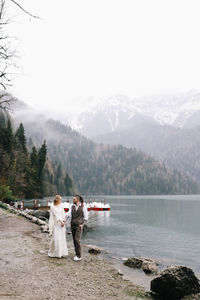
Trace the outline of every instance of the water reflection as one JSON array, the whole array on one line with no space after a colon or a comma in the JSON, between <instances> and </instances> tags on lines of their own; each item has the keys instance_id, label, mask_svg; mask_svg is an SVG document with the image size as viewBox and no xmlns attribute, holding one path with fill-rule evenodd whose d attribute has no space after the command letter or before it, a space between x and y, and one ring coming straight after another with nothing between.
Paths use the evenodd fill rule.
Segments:
<instances>
[{"instance_id":1,"label":"water reflection","mask_svg":"<svg viewBox=\"0 0 200 300\"><path fill-rule=\"evenodd\" d=\"M89 211L88 216L88 220L87 225L90 226L94 227L103 226L109 226L110 224L110 211Z\"/></svg>"},{"instance_id":2,"label":"water reflection","mask_svg":"<svg viewBox=\"0 0 200 300\"><path fill-rule=\"evenodd\" d=\"M175 264L182 264L193 268L196 272L200 273L199 261L200 259L200 241L199 236L200 220L199 216L200 206L200 196L197 195L193 196L133 196L107 197L106 200L111 206L110 215L107 222L103 219L100 221L101 227L94 232L89 232L84 238L92 243L96 243L110 252L116 257L144 256L155 258L160 260L164 265Z\"/></svg>"},{"instance_id":3,"label":"water reflection","mask_svg":"<svg viewBox=\"0 0 200 300\"><path fill-rule=\"evenodd\" d=\"M106 203L111 205L111 211L90 211L89 216L88 225L90 225L95 229L85 233L83 237L84 243L95 244L102 247L113 255L118 257L145 256L159 259L162 263L167 265L172 264L181 264L192 268L198 273L200 273L200 268L199 264L200 258L200 220L199 216L200 208L200 195L190 196L112 196L106 197ZM46 202L46 199L40 201L42 201Z\"/></svg>"}]
</instances>

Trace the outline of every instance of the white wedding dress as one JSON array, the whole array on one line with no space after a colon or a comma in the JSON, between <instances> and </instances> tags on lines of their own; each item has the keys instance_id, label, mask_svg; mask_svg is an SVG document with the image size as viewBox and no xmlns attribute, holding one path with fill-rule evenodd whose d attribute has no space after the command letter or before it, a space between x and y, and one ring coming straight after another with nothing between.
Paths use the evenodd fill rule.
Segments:
<instances>
[{"instance_id":1,"label":"white wedding dress","mask_svg":"<svg viewBox=\"0 0 200 300\"><path fill-rule=\"evenodd\" d=\"M51 235L52 233L52 237L50 243L50 248L47 254L51 257L56 257L60 258L68 255L68 252L66 238L66 228L64 225L62 228L60 221L66 221L66 214L63 207L62 203L58 205L51 204L53 205L50 208L49 229Z\"/></svg>"}]
</instances>

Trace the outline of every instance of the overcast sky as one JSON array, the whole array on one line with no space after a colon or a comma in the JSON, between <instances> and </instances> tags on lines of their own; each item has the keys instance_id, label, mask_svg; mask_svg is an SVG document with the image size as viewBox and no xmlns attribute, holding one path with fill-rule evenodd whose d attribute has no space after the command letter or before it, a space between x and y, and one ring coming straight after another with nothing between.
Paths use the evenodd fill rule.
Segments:
<instances>
[{"instance_id":1,"label":"overcast sky","mask_svg":"<svg viewBox=\"0 0 200 300\"><path fill-rule=\"evenodd\" d=\"M66 110L79 99L83 98L115 95L120 93L132 98L140 96L164 93L175 93L200 88L200 20L199 16L200 6L199 0L61 0L54 1L49 0L18 1L28 10L34 14L40 16L41 20L32 19L27 16L18 16L12 28L12 33L19 38L16 44L19 57L18 64L20 68L16 71L20 74L15 78L12 92L23 101L34 106L45 107L49 109ZM21 11L12 5L9 13L21 15Z\"/></svg>"}]
</instances>

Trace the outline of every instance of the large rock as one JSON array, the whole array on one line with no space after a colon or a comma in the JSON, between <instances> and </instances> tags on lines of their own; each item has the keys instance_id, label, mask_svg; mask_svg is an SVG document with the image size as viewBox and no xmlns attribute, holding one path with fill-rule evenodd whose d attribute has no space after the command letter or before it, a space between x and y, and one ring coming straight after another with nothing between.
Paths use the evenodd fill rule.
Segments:
<instances>
[{"instance_id":1,"label":"large rock","mask_svg":"<svg viewBox=\"0 0 200 300\"><path fill-rule=\"evenodd\" d=\"M42 220L49 219L49 211L41 210L37 210L34 212L34 216Z\"/></svg>"},{"instance_id":2,"label":"large rock","mask_svg":"<svg viewBox=\"0 0 200 300\"><path fill-rule=\"evenodd\" d=\"M41 229L43 233L49 233L49 229L48 225L44 225L40 227L42 228Z\"/></svg>"},{"instance_id":3,"label":"large rock","mask_svg":"<svg viewBox=\"0 0 200 300\"><path fill-rule=\"evenodd\" d=\"M128 259L124 262L124 266L125 265L131 268L141 268L142 266L142 262L143 262L141 258L140 258L133 257Z\"/></svg>"},{"instance_id":4,"label":"large rock","mask_svg":"<svg viewBox=\"0 0 200 300\"><path fill-rule=\"evenodd\" d=\"M36 224L41 225L39 226L44 226L48 224L46 222L42 220L37 218L36 220Z\"/></svg>"},{"instance_id":5,"label":"large rock","mask_svg":"<svg viewBox=\"0 0 200 300\"><path fill-rule=\"evenodd\" d=\"M88 251L90 254L100 254L102 250L102 249L94 245L85 245L89 248Z\"/></svg>"},{"instance_id":6,"label":"large rock","mask_svg":"<svg viewBox=\"0 0 200 300\"><path fill-rule=\"evenodd\" d=\"M199 300L200 298L200 293L196 294L187 295L180 300Z\"/></svg>"},{"instance_id":7,"label":"large rock","mask_svg":"<svg viewBox=\"0 0 200 300\"><path fill-rule=\"evenodd\" d=\"M151 283L151 289L156 295L160 297L160 299L169 300L178 300L187 295L194 293L194 294L200 292L200 284L198 279L195 275L193 271L189 268L181 266L177 266L173 267L169 267L162 271L159 276L152 280Z\"/></svg>"},{"instance_id":8,"label":"large rock","mask_svg":"<svg viewBox=\"0 0 200 300\"><path fill-rule=\"evenodd\" d=\"M150 274L152 273L156 274L158 271L158 264L155 260L141 257L133 257L128 259L123 263L127 266L133 268L138 268L143 270L146 274Z\"/></svg>"},{"instance_id":9,"label":"large rock","mask_svg":"<svg viewBox=\"0 0 200 300\"><path fill-rule=\"evenodd\" d=\"M141 267L143 271L147 274L157 274L159 269L158 268L158 264L153 261L147 259L142 262L142 267Z\"/></svg>"}]
</instances>

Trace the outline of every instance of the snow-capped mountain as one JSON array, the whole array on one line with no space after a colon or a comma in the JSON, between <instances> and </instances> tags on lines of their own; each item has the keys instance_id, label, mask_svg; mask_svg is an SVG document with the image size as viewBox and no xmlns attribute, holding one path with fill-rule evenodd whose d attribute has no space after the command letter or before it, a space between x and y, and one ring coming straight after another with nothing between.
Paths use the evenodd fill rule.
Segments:
<instances>
[{"instance_id":1,"label":"snow-capped mountain","mask_svg":"<svg viewBox=\"0 0 200 300\"><path fill-rule=\"evenodd\" d=\"M170 125L174 127L190 127L200 125L200 100L200 92L194 91L173 95L163 95L151 97L146 97L134 99L121 95L104 98L92 98L79 102L82 108L80 113L73 116L73 118L69 119L69 124L74 128L89 136L103 134L130 127L139 122L143 123L147 121L155 122L161 125ZM194 121L193 116L196 116Z\"/></svg>"},{"instance_id":2,"label":"snow-capped mountain","mask_svg":"<svg viewBox=\"0 0 200 300\"><path fill-rule=\"evenodd\" d=\"M175 127L183 127L188 119L196 112L200 109L200 92L191 91L191 92L184 93L175 95L161 95L156 97L142 98L140 102L140 106L144 114L150 116L156 120L159 124L164 125L171 125Z\"/></svg>"}]
</instances>

